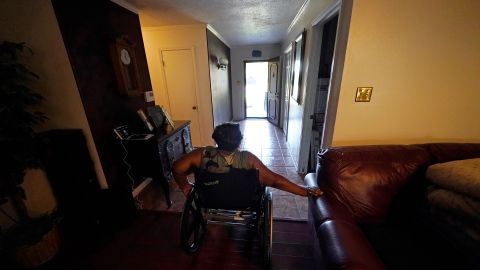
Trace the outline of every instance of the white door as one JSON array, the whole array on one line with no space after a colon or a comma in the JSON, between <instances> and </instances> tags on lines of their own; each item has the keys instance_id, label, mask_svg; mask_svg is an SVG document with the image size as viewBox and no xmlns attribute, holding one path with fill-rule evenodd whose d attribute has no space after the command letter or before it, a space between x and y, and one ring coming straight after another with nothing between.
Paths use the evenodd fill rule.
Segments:
<instances>
[{"instance_id":1,"label":"white door","mask_svg":"<svg viewBox=\"0 0 480 270\"><path fill-rule=\"evenodd\" d=\"M269 78L267 98L267 112L268 120L275 125L279 126L279 115L280 93L278 85L279 80L278 71L278 65L279 63L277 59L276 61L269 61Z\"/></svg>"},{"instance_id":2,"label":"white door","mask_svg":"<svg viewBox=\"0 0 480 270\"><path fill-rule=\"evenodd\" d=\"M196 79L194 67L194 60L192 50L188 49L181 49L179 50L162 50L161 53L163 64L164 77L168 96L171 116L174 120L190 120L192 144L196 147L201 145L200 129L196 92Z\"/></svg>"}]
</instances>

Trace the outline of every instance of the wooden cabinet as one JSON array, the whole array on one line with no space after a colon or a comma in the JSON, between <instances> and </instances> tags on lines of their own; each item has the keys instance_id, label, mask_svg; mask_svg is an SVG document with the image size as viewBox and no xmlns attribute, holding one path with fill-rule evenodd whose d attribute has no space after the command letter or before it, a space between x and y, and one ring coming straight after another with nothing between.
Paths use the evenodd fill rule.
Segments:
<instances>
[{"instance_id":1,"label":"wooden cabinet","mask_svg":"<svg viewBox=\"0 0 480 270\"><path fill-rule=\"evenodd\" d=\"M181 157L183 155L193 150L192 146L190 134L190 128L189 121L175 121L175 128L171 130L164 134L160 134L156 136L159 155L160 159L161 159L162 175L166 180L172 177L171 173L171 169L174 161Z\"/></svg>"},{"instance_id":2,"label":"wooden cabinet","mask_svg":"<svg viewBox=\"0 0 480 270\"><path fill-rule=\"evenodd\" d=\"M176 160L193 149L191 141L190 128L190 121L174 121L175 128L171 128L166 131L160 131L156 132L155 136L145 140L123 140L125 148L128 152L126 160L131 166L130 174L134 179L134 188L139 186L146 177L152 177L154 181L159 181L164 191L168 206L171 206L169 187L169 181L173 179L171 170L174 162Z\"/></svg>"}]
</instances>

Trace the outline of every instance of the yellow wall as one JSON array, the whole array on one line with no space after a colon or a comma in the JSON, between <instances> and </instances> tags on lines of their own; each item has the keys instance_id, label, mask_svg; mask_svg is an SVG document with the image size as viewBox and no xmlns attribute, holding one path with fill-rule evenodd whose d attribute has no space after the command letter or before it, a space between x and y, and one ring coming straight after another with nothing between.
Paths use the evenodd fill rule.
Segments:
<instances>
[{"instance_id":1,"label":"yellow wall","mask_svg":"<svg viewBox=\"0 0 480 270\"><path fill-rule=\"evenodd\" d=\"M447 1L425 0L397 0L393 1L375 0L353 1L353 9L339 102L333 140L333 145L412 143L443 141L466 142L480 142L480 43L480 1L472 0ZM371 103L354 103L355 91L358 86L374 86Z\"/></svg>"},{"instance_id":2,"label":"yellow wall","mask_svg":"<svg viewBox=\"0 0 480 270\"><path fill-rule=\"evenodd\" d=\"M43 130L61 128L78 128L82 129L87 139L87 145L95 165L96 173L102 187L107 187L103 172L93 140L73 74L52 6L49 0L9 0L0 2L0 36L5 40L17 42L25 41L35 54L27 59L32 70L39 75L38 88L46 100L40 108L50 119L39 129ZM45 196L51 196L51 191L42 184L40 188L45 190ZM36 185L35 181L28 181L24 184ZM35 198L42 198L37 191ZM31 186L25 189L32 190ZM46 200L52 201L48 197Z\"/></svg>"},{"instance_id":3,"label":"yellow wall","mask_svg":"<svg viewBox=\"0 0 480 270\"><path fill-rule=\"evenodd\" d=\"M206 25L180 25L178 26L152 27L142 27L142 32L153 91L155 98L155 103L164 106L169 110L168 96L165 87L162 66L160 62L160 51L163 49L187 49L194 48L197 80L198 93L199 123L201 127L201 145L212 145L211 135L213 131L212 100L211 97L207 43L206 34ZM139 16L142 17L142 12Z\"/></svg>"}]
</instances>

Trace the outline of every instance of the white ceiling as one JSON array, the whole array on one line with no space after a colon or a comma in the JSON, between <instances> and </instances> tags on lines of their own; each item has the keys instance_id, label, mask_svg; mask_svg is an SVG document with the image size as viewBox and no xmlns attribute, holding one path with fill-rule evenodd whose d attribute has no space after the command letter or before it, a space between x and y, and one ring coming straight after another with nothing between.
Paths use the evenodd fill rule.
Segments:
<instances>
[{"instance_id":1,"label":"white ceiling","mask_svg":"<svg viewBox=\"0 0 480 270\"><path fill-rule=\"evenodd\" d=\"M289 26L305 0L123 0L138 8L140 15L142 27L173 25L179 25L203 23L208 24L216 30L230 46L237 46L267 44L278 44L286 33Z\"/></svg>"}]
</instances>

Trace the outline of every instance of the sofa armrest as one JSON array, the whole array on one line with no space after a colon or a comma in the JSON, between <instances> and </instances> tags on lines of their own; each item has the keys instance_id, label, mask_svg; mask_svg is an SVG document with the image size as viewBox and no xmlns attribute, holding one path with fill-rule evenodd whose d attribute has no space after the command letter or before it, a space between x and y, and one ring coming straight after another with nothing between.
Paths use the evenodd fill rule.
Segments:
<instances>
[{"instance_id":1,"label":"sofa armrest","mask_svg":"<svg viewBox=\"0 0 480 270\"><path fill-rule=\"evenodd\" d=\"M316 240L321 253L316 255L323 259L322 263L329 269L362 269L369 270L386 269L386 268L358 226L353 216L345 205L338 200L331 190L325 189L323 195L318 198L309 198L309 204L310 218L309 222L316 232ZM306 185L313 186L317 186L316 175L314 172L306 176L304 180Z\"/></svg>"},{"instance_id":2,"label":"sofa armrest","mask_svg":"<svg viewBox=\"0 0 480 270\"><path fill-rule=\"evenodd\" d=\"M332 219L341 220L351 223L355 223L353 216L344 204L339 201L332 192L331 190L325 189L323 195L317 198L309 198L309 211L311 211L313 218L313 223L316 229L319 225L327 220L334 220ZM304 181L306 185L311 186L317 186L316 175L315 173L311 173L306 175Z\"/></svg>"},{"instance_id":3,"label":"sofa armrest","mask_svg":"<svg viewBox=\"0 0 480 270\"><path fill-rule=\"evenodd\" d=\"M363 233L357 225L337 220L328 220L321 224L317 231L317 235L324 262L328 269L340 269L357 270L361 269L370 270L385 270L386 268L382 261L378 257L375 251L366 238Z\"/></svg>"}]
</instances>

